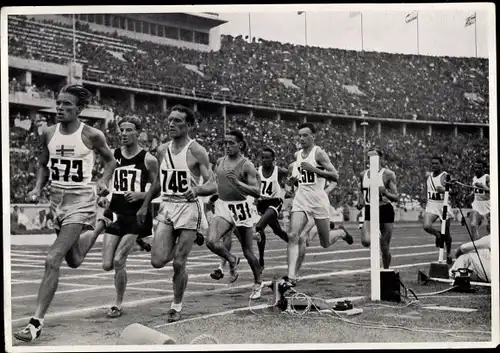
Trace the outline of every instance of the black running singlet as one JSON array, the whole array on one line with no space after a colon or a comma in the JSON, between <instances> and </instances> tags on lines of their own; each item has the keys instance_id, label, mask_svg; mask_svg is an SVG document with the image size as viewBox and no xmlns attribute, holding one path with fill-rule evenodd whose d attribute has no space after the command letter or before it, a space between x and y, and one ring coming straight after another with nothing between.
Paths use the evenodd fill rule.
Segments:
<instances>
[{"instance_id":1,"label":"black running singlet","mask_svg":"<svg viewBox=\"0 0 500 353\"><path fill-rule=\"evenodd\" d=\"M121 149L117 148L114 152L114 156L117 162L117 166L114 172L112 180L111 189L112 196L109 208L112 212L123 215L135 215L142 205L142 200L130 203L126 200L124 194L130 192L146 192L145 188L148 181L148 172L145 163L145 157L148 151L142 150L135 156L129 159L125 158L122 154Z\"/></svg>"}]
</instances>

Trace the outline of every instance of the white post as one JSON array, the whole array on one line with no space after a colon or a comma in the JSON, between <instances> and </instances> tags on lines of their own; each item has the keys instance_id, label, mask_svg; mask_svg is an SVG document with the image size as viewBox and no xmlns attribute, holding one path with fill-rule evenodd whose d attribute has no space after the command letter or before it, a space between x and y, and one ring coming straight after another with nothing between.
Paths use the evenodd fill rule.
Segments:
<instances>
[{"instance_id":1,"label":"white post","mask_svg":"<svg viewBox=\"0 0 500 353\"><path fill-rule=\"evenodd\" d=\"M444 240L447 235L446 232L446 228L448 215L449 193L449 183L446 183L445 188L444 198L443 205L443 209L441 227L441 240L439 244L439 255L438 262L442 263L445 262L444 255ZM448 175L447 181L449 180L449 176Z\"/></svg>"},{"instance_id":2,"label":"white post","mask_svg":"<svg viewBox=\"0 0 500 353\"><path fill-rule=\"evenodd\" d=\"M369 170L370 178L369 198L370 202L370 256L371 278L371 299L378 302L381 298L380 283L380 256L379 233L379 187L377 181L377 177L379 170L379 156L377 151L369 151L368 155L370 159L370 166Z\"/></svg>"}]
</instances>

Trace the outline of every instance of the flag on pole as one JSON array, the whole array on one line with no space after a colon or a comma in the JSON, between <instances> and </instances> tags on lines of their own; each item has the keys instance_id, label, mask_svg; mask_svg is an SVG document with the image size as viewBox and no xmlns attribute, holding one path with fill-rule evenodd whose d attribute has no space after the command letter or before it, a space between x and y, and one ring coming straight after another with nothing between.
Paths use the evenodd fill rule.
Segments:
<instances>
[{"instance_id":1,"label":"flag on pole","mask_svg":"<svg viewBox=\"0 0 500 353\"><path fill-rule=\"evenodd\" d=\"M476 23L476 13L473 14L466 18L465 27L467 27L471 25Z\"/></svg>"},{"instance_id":2,"label":"flag on pole","mask_svg":"<svg viewBox=\"0 0 500 353\"><path fill-rule=\"evenodd\" d=\"M298 11L297 14L300 15L304 13L306 11Z\"/></svg>"},{"instance_id":3,"label":"flag on pole","mask_svg":"<svg viewBox=\"0 0 500 353\"><path fill-rule=\"evenodd\" d=\"M356 11L354 12L350 12L350 13L349 17L351 18L355 17L362 14L361 13L360 11Z\"/></svg>"},{"instance_id":4,"label":"flag on pole","mask_svg":"<svg viewBox=\"0 0 500 353\"><path fill-rule=\"evenodd\" d=\"M410 13L405 16L405 22L408 23L412 22L413 21L418 18L418 12L416 11L414 11Z\"/></svg>"}]
</instances>

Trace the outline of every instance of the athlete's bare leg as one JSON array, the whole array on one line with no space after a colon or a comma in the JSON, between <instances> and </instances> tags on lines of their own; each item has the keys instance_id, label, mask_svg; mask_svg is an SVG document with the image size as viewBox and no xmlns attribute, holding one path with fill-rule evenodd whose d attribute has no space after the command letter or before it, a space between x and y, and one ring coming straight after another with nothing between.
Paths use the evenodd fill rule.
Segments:
<instances>
[{"instance_id":1,"label":"athlete's bare leg","mask_svg":"<svg viewBox=\"0 0 500 353\"><path fill-rule=\"evenodd\" d=\"M380 230L381 234L380 239L380 246L383 268L387 270L390 266L392 256L390 252L390 244L392 236L394 223L380 223Z\"/></svg>"},{"instance_id":2,"label":"athlete's bare leg","mask_svg":"<svg viewBox=\"0 0 500 353\"><path fill-rule=\"evenodd\" d=\"M311 232L317 232L315 225L314 217L307 217L307 222L302 231L299 237L299 253L296 265L295 272L298 277L299 271L302 265L305 258L306 250L308 245L308 241L312 238Z\"/></svg>"},{"instance_id":3,"label":"athlete's bare leg","mask_svg":"<svg viewBox=\"0 0 500 353\"><path fill-rule=\"evenodd\" d=\"M318 233L320 244L323 248L328 248L339 240L342 239L347 240L348 244L352 244L352 238L346 231L343 227L338 227L340 229L330 230L330 218L325 218L323 219L315 219L315 222Z\"/></svg>"},{"instance_id":4,"label":"athlete's bare leg","mask_svg":"<svg viewBox=\"0 0 500 353\"><path fill-rule=\"evenodd\" d=\"M440 239L441 235L441 232L433 227L433 223L439 218L439 216L431 213L425 212L424 215L423 229L429 234L433 235L437 238L435 239Z\"/></svg>"},{"instance_id":5,"label":"athlete's bare leg","mask_svg":"<svg viewBox=\"0 0 500 353\"><path fill-rule=\"evenodd\" d=\"M479 229L484 219L484 217L476 211L472 211L471 215L471 219L470 223L472 239L475 240L479 239L480 237L479 233Z\"/></svg>"},{"instance_id":6,"label":"athlete's bare leg","mask_svg":"<svg viewBox=\"0 0 500 353\"><path fill-rule=\"evenodd\" d=\"M228 231L232 229L232 225L228 222L220 217L215 216L209 226L206 242L208 248L214 253L224 259L228 261L232 268L235 266L238 258L229 251L221 240L221 239Z\"/></svg>"},{"instance_id":7,"label":"athlete's bare leg","mask_svg":"<svg viewBox=\"0 0 500 353\"><path fill-rule=\"evenodd\" d=\"M73 245L77 242L84 224L66 224L68 225L63 225L57 235L56 239L49 250L45 262L45 272L39 288L37 299L37 307L34 316L37 319L43 319L52 301L58 286L58 282L60 273L60 268L63 260Z\"/></svg>"},{"instance_id":8,"label":"athlete's bare leg","mask_svg":"<svg viewBox=\"0 0 500 353\"><path fill-rule=\"evenodd\" d=\"M151 254L151 263L154 268L160 268L164 267L167 263L173 260L174 256L174 252L176 244L176 238L172 224L167 224L158 221L154 227L153 232L154 235L153 238Z\"/></svg>"},{"instance_id":9,"label":"athlete's bare leg","mask_svg":"<svg viewBox=\"0 0 500 353\"><path fill-rule=\"evenodd\" d=\"M295 211L297 212L292 212L290 217L291 229L289 236L287 245L288 265L288 278L293 281L297 280L297 272L300 250L300 237L302 234L303 230L306 225L308 220L305 212L301 211Z\"/></svg>"},{"instance_id":10,"label":"athlete's bare leg","mask_svg":"<svg viewBox=\"0 0 500 353\"><path fill-rule=\"evenodd\" d=\"M110 234L106 234L103 246L103 268L108 271L114 268L115 270L115 288L117 296L116 297L115 306L120 309L123 301L123 297L125 292L127 283L126 260L128 256L136 244L137 234L127 234L122 237Z\"/></svg>"},{"instance_id":11,"label":"athlete's bare leg","mask_svg":"<svg viewBox=\"0 0 500 353\"><path fill-rule=\"evenodd\" d=\"M252 271L254 278L254 283L261 283L260 276L260 267L259 262L257 258L253 252L253 227L237 227L237 231L235 233L241 245L242 250L243 254L247 261Z\"/></svg>"},{"instance_id":12,"label":"athlete's bare leg","mask_svg":"<svg viewBox=\"0 0 500 353\"><path fill-rule=\"evenodd\" d=\"M103 220L98 221L95 229L86 231L82 234L80 236L76 243L72 246L68 253L66 254L65 259L69 267L74 268L78 268L83 262L87 254L93 246L99 235L106 229L106 225Z\"/></svg>"},{"instance_id":13,"label":"athlete's bare leg","mask_svg":"<svg viewBox=\"0 0 500 353\"><path fill-rule=\"evenodd\" d=\"M176 248L174 254L173 263L174 277L173 275L174 305L178 305L182 304L183 297L188 283L188 275L186 269L187 260L190 253L196 237L196 231L184 229L177 231L179 235Z\"/></svg>"}]
</instances>

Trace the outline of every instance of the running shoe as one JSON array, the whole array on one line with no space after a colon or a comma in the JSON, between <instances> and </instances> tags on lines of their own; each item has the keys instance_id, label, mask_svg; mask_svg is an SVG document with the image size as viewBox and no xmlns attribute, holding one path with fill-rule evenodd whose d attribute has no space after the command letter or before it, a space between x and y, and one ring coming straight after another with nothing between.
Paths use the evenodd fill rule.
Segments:
<instances>
[{"instance_id":1,"label":"running shoe","mask_svg":"<svg viewBox=\"0 0 500 353\"><path fill-rule=\"evenodd\" d=\"M251 292L250 299L253 300L258 299L261 297L261 293L263 286L263 284L261 283L257 283L253 286L252 290L252 294Z\"/></svg>"},{"instance_id":2,"label":"running shoe","mask_svg":"<svg viewBox=\"0 0 500 353\"><path fill-rule=\"evenodd\" d=\"M204 238L202 234L198 233L196 233L195 245L196 243L198 246L202 246L204 243Z\"/></svg>"},{"instance_id":3,"label":"running shoe","mask_svg":"<svg viewBox=\"0 0 500 353\"><path fill-rule=\"evenodd\" d=\"M39 337L41 333L42 329L42 326L38 319L31 318L28 325L22 330L15 333L14 332L14 337L19 340L26 342L30 342Z\"/></svg>"},{"instance_id":4,"label":"running shoe","mask_svg":"<svg viewBox=\"0 0 500 353\"><path fill-rule=\"evenodd\" d=\"M108 312L107 315L107 317L112 318L116 318L121 316L122 314L122 309L116 306L112 306Z\"/></svg>"},{"instance_id":5,"label":"running shoe","mask_svg":"<svg viewBox=\"0 0 500 353\"><path fill-rule=\"evenodd\" d=\"M215 280L219 280L223 278L224 276L224 274L221 269L215 269L210 275L211 278Z\"/></svg>"},{"instance_id":6,"label":"running shoe","mask_svg":"<svg viewBox=\"0 0 500 353\"><path fill-rule=\"evenodd\" d=\"M151 245L143 240L144 239L137 239L136 242L141 248L142 250L147 252L151 252Z\"/></svg>"},{"instance_id":7,"label":"running shoe","mask_svg":"<svg viewBox=\"0 0 500 353\"><path fill-rule=\"evenodd\" d=\"M343 231L347 234L346 235L344 239L348 245L352 245L354 241L353 237L347 231L342 224L339 228L340 229L345 230Z\"/></svg>"},{"instance_id":8,"label":"running shoe","mask_svg":"<svg viewBox=\"0 0 500 353\"><path fill-rule=\"evenodd\" d=\"M181 318L181 313L179 312L174 309L170 309L167 313L167 322L175 322L180 320Z\"/></svg>"},{"instance_id":9,"label":"running shoe","mask_svg":"<svg viewBox=\"0 0 500 353\"><path fill-rule=\"evenodd\" d=\"M234 266L230 266L230 276L229 281L230 283L234 283L237 280L238 276L237 268L240 262L240 258L238 257Z\"/></svg>"}]
</instances>

